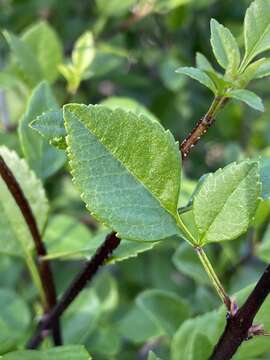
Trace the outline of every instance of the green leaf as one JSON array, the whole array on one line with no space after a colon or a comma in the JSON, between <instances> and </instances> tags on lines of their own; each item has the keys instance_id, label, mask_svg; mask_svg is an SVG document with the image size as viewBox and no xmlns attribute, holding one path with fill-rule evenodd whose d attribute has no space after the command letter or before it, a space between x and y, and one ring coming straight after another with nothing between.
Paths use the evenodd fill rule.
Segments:
<instances>
[{"instance_id":1,"label":"green leaf","mask_svg":"<svg viewBox=\"0 0 270 360\"><path fill-rule=\"evenodd\" d=\"M217 60L221 67L222 67L227 71L225 72L233 76L236 74L240 63L240 53L239 48L236 41L234 37L231 33L229 29L218 23L215 19L211 19L211 43L214 54Z\"/></svg>"},{"instance_id":2,"label":"green leaf","mask_svg":"<svg viewBox=\"0 0 270 360\"><path fill-rule=\"evenodd\" d=\"M55 81L58 76L58 65L62 62L63 52L62 46L60 41L57 35L52 27L48 23L41 21L30 27L23 35L22 39L25 43L29 45L36 57L41 67L44 79L51 83Z\"/></svg>"},{"instance_id":3,"label":"green leaf","mask_svg":"<svg viewBox=\"0 0 270 360\"><path fill-rule=\"evenodd\" d=\"M266 59L262 58L264 59L260 59L252 63L246 68L244 72L237 77L237 84L238 84L240 88L244 88L248 85L251 80L265 76L263 74L266 69L266 73L267 71L267 65L266 67L264 66ZM261 74L262 76L259 75Z\"/></svg>"},{"instance_id":4,"label":"green leaf","mask_svg":"<svg viewBox=\"0 0 270 360\"><path fill-rule=\"evenodd\" d=\"M232 90L225 95L228 97L233 98L241 101L245 103L256 110L263 112L264 110L264 106L260 97L254 93L248 90L242 89L235 89L237 90Z\"/></svg>"},{"instance_id":5,"label":"green leaf","mask_svg":"<svg viewBox=\"0 0 270 360\"><path fill-rule=\"evenodd\" d=\"M214 73L216 72L212 65L209 61L204 55L199 52L197 52L196 55L196 67L203 71L213 72Z\"/></svg>"},{"instance_id":6,"label":"green leaf","mask_svg":"<svg viewBox=\"0 0 270 360\"><path fill-rule=\"evenodd\" d=\"M140 294L136 299L136 304L146 313L149 318L153 320L156 325L162 330L162 332L168 336L173 336L180 324L190 316L190 308L188 304L175 294L167 291L159 290L146 290Z\"/></svg>"},{"instance_id":7,"label":"green leaf","mask_svg":"<svg viewBox=\"0 0 270 360\"><path fill-rule=\"evenodd\" d=\"M177 73L186 75L198 81L202 84L208 88L214 93L216 93L216 89L217 90L215 85L211 79L206 73L201 70L197 68L191 67L181 67L183 68L178 68L176 71Z\"/></svg>"},{"instance_id":8,"label":"green leaf","mask_svg":"<svg viewBox=\"0 0 270 360\"><path fill-rule=\"evenodd\" d=\"M45 233L44 240L47 246L48 254L45 258L48 259L70 259L68 260L88 259L95 253L97 248L103 243L105 238L109 232L107 229L98 231L95 235L89 231L86 227L77 220L67 215L55 215L50 219ZM150 250L160 242L139 242L122 239L120 246L115 250L109 261L111 264L137 256L141 253ZM74 239L78 239L75 242Z\"/></svg>"},{"instance_id":9,"label":"green leaf","mask_svg":"<svg viewBox=\"0 0 270 360\"><path fill-rule=\"evenodd\" d=\"M257 0L252 2L249 8L247 9L244 22L245 53L245 55L242 67L247 66L254 57L263 52L270 49L270 0Z\"/></svg>"},{"instance_id":10,"label":"green leaf","mask_svg":"<svg viewBox=\"0 0 270 360\"><path fill-rule=\"evenodd\" d=\"M59 107L48 84L44 81L35 88L28 102L28 105L25 113L20 122L19 129L19 135L22 148L26 159L30 166L40 178L45 179L53 174L62 167L66 159L64 152L55 149L34 130L29 127L29 126L33 120L43 113L49 111L58 111Z\"/></svg>"},{"instance_id":11,"label":"green leaf","mask_svg":"<svg viewBox=\"0 0 270 360\"><path fill-rule=\"evenodd\" d=\"M80 74L76 71L75 67L71 64L63 65L65 64L60 64L59 66L59 70L60 72L64 77L67 81L67 89L71 94L75 94L79 86L81 81L81 77Z\"/></svg>"},{"instance_id":12,"label":"green leaf","mask_svg":"<svg viewBox=\"0 0 270 360\"><path fill-rule=\"evenodd\" d=\"M91 360L91 357L84 347L80 345L75 345L71 346L63 346L41 351L35 350L25 350L13 352L5 355L0 359L5 360L50 360Z\"/></svg>"},{"instance_id":13,"label":"green leaf","mask_svg":"<svg viewBox=\"0 0 270 360\"><path fill-rule=\"evenodd\" d=\"M18 65L23 73L25 79L29 85L33 87L42 80L43 76L42 70L37 58L36 57L30 46L18 37L10 32L4 31L3 33L10 47Z\"/></svg>"},{"instance_id":14,"label":"green leaf","mask_svg":"<svg viewBox=\"0 0 270 360\"><path fill-rule=\"evenodd\" d=\"M256 79L260 79L267 76L270 76L270 58L266 58L268 59L262 59L265 61L262 61L260 65L256 70L256 72L254 78Z\"/></svg>"},{"instance_id":15,"label":"green leaf","mask_svg":"<svg viewBox=\"0 0 270 360\"><path fill-rule=\"evenodd\" d=\"M85 70L89 67L93 60L95 56L95 52L94 41L93 36L91 32L87 31L79 37L75 44L75 46L72 53L72 61L74 66L76 70L79 74L83 74Z\"/></svg>"},{"instance_id":16,"label":"green leaf","mask_svg":"<svg viewBox=\"0 0 270 360\"><path fill-rule=\"evenodd\" d=\"M109 17L117 17L121 16L129 11L136 2L136 0L125 0L124 2L121 0L110 0L109 2L106 0L97 0L95 1L99 12L104 16Z\"/></svg>"},{"instance_id":17,"label":"green leaf","mask_svg":"<svg viewBox=\"0 0 270 360\"><path fill-rule=\"evenodd\" d=\"M125 108L125 110L134 112L137 116L141 115L141 114L145 116L154 121L158 121L159 122L158 118L152 113L143 105L134 99L125 97L118 97L114 96L108 98L101 102L101 105L103 105L113 110L114 110L118 108Z\"/></svg>"},{"instance_id":18,"label":"green leaf","mask_svg":"<svg viewBox=\"0 0 270 360\"><path fill-rule=\"evenodd\" d=\"M200 189L194 198L193 207L194 217L200 236L199 244L203 245L209 242L215 242L234 239L238 237L246 231L256 211L261 190L261 183L260 183L258 163L250 161L244 161L238 164L233 163L207 176Z\"/></svg>"},{"instance_id":19,"label":"green leaf","mask_svg":"<svg viewBox=\"0 0 270 360\"><path fill-rule=\"evenodd\" d=\"M28 308L26 303L14 292L10 290L4 289L0 289L0 306L1 310L0 317L0 353L2 354L13 349L14 347L19 345L25 339L25 334L29 328L31 319L30 312ZM1 360L3 358L0 356Z\"/></svg>"},{"instance_id":20,"label":"green leaf","mask_svg":"<svg viewBox=\"0 0 270 360\"><path fill-rule=\"evenodd\" d=\"M44 113L40 115L34 120L30 123L30 127L35 130L39 132L39 134L45 138L50 144L56 147L61 150L66 148L66 143L65 136L67 135L64 125L63 113L61 109L56 111L51 111Z\"/></svg>"},{"instance_id":21,"label":"green leaf","mask_svg":"<svg viewBox=\"0 0 270 360\"><path fill-rule=\"evenodd\" d=\"M22 257L27 256L33 247L33 243L31 235L19 208L6 186L1 177L0 180L0 252L9 255ZM29 168L26 162L18 157L16 153L2 146L0 149L0 153L13 173L31 207L33 213L37 221L40 232L42 232L47 219L48 209L48 202L42 185L33 172Z\"/></svg>"},{"instance_id":22,"label":"green leaf","mask_svg":"<svg viewBox=\"0 0 270 360\"><path fill-rule=\"evenodd\" d=\"M179 233L177 225L177 204L180 188L180 166L181 162L177 145L169 131L164 130L159 123L154 122L143 116L136 116L135 114L118 109L113 111L103 106L89 106L72 104L64 106L64 114L65 124L68 134L67 141L70 164L75 183L79 189L83 200L86 204L88 209L98 220L117 231L120 237L131 240L154 241Z\"/></svg>"}]
</instances>

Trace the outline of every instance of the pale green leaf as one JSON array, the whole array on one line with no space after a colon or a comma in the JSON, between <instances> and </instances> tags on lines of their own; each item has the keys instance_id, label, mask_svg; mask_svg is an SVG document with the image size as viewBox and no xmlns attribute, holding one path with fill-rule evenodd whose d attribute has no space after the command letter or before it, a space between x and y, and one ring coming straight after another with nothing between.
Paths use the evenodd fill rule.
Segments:
<instances>
[{"instance_id":1,"label":"pale green leaf","mask_svg":"<svg viewBox=\"0 0 270 360\"><path fill-rule=\"evenodd\" d=\"M210 242L216 242L226 240L230 240L238 237L247 230L250 223L255 214L258 204L261 188L259 173L258 162L245 161L237 164L233 163L207 176L198 193L195 195L193 205L194 218L200 234L199 244L203 244Z\"/></svg>"},{"instance_id":2,"label":"pale green leaf","mask_svg":"<svg viewBox=\"0 0 270 360\"><path fill-rule=\"evenodd\" d=\"M63 113L61 109L56 111L51 111L44 113L40 115L34 120L30 123L30 127L35 130L39 132L39 134L45 138L50 144L60 149L66 149L66 140L65 142L66 130L64 124Z\"/></svg>"},{"instance_id":3,"label":"pale green leaf","mask_svg":"<svg viewBox=\"0 0 270 360\"><path fill-rule=\"evenodd\" d=\"M53 174L63 166L66 158L65 153L54 148L34 130L29 127L32 121L45 112L50 111L58 111L59 107L49 86L46 82L43 82L34 89L28 103L26 111L20 122L19 129L19 135L22 148L26 159L30 166L40 178L45 179Z\"/></svg>"},{"instance_id":4,"label":"pale green leaf","mask_svg":"<svg viewBox=\"0 0 270 360\"><path fill-rule=\"evenodd\" d=\"M264 59L264 60L256 70L255 76L254 77L255 79L259 79L265 77L270 76L270 58L266 58L268 59Z\"/></svg>"},{"instance_id":5,"label":"pale green leaf","mask_svg":"<svg viewBox=\"0 0 270 360\"><path fill-rule=\"evenodd\" d=\"M267 63L266 59L263 58L256 61L252 63L246 68L244 72L237 77L237 83L239 87L244 88L248 85L251 80L262 77L267 75L263 75L265 72L265 70L267 74ZM266 62L266 67L265 65Z\"/></svg>"},{"instance_id":6,"label":"pale green leaf","mask_svg":"<svg viewBox=\"0 0 270 360\"><path fill-rule=\"evenodd\" d=\"M63 65L65 64L60 64L59 67L59 71L64 77L67 81L67 90L72 94L76 93L81 81L81 75L77 72L75 67L71 64Z\"/></svg>"},{"instance_id":7,"label":"pale green leaf","mask_svg":"<svg viewBox=\"0 0 270 360\"><path fill-rule=\"evenodd\" d=\"M234 76L236 73L240 63L240 53L239 48L235 39L229 29L218 23L215 19L211 19L211 43L214 54L220 66L224 68L226 72Z\"/></svg>"},{"instance_id":8,"label":"pale green leaf","mask_svg":"<svg viewBox=\"0 0 270 360\"><path fill-rule=\"evenodd\" d=\"M233 98L241 101L245 103L256 110L263 112L264 110L264 106L260 97L254 93L248 90L244 89L235 89L237 90L232 90L225 95L228 97Z\"/></svg>"},{"instance_id":9,"label":"pale green leaf","mask_svg":"<svg viewBox=\"0 0 270 360\"><path fill-rule=\"evenodd\" d=\"M57 79L58 73L58 65L62 62L63 52L62 46L60 40L57 35L53 28L46 22L41 21L27 29L27 31L23 34L22 39L25 43L29 45L36 57L41 67L44 79L51 83Z\"/></svg>"},{"instance_id":10,"label":"pale green leaf","mask_svg":"<svg viewBox=\"0 0 270 360\"><path fill-rule=\"evenodd\" d=\"M270 0L254 0L251 4L249 8L247 9L244 22L245 51L245 57L243 62L243 66L245 66L257 55L269 49L270 49Z\"/></svg>"},{"instance_id":11,"label":"pale green leaf","mask_svg":"<svg viewBox=\"0 0 270 360\"><path fill-rule=\"evenodd\" d=\"M118 109L113 111L103 106L89 106L72 104L64 106L64 117L68 135L67 139L70 164L74 180L89 211L104 224L118 232L120 237L132 240L152 241L159 240L178 233L177 220L177 205L180 188L180 166L181 162L178 147L170 133L166 131L156 121L152 121L142 115L140 116Z\"/></svg>"},{"instance_id":12,"label":"pale green leaf","mask_svg":"<svg viewBox=\"0 0 270 360\"><path fill-rule=\"evenodd\" d=\"M212 80L211 79L206 73L201 70L197 68L191 67L181 67L176 70L177 73L181 74L186 75L198 81L202 84L208 88L214 93L216 93L216 87Z\"/></svg>"},{"instance_id":13,"label":"pale green leaf","mask_svg":"<svg viewBox=\"0 0 270 360\"><path fill-rule=\"evenodd\" d=\"M101 102L101 104L113 110L114 110L118 108L124 108L125 110L134 112L137 115L144 115L150 119L154 121L159 121L157 117L152 113L143 105L134 99L125 97L118 97L114 96L108 98Z\"/></svg>"},{"instance_id":14,"label":"pale green leaf","mask_svg":"<svg viewBox=\"0 0 270 360\"><path fill-rule=\"evenodd\" d=\"M30 325L31 315L26 303L14 292L10 290L1 288L0 291L0 306L1 310L0 317L0 354L5 352L10 351L15 347L19 345L19 343L23 341L25 337L25 333L28 329ZM0 356L1 360L3 358Z\"/></svg>"},{"instance_id":15,"label":"pale green leaf","mask_svg":"<svg viewBox=\"0 0 270 360\"><path fill-rule=\"evenodd\" d=\"M72 52L72 60L74 67L79 74L83 74L85 70L89 67L93 60L95 56L95 52L94 41L93 36L91 32L87 31L79 37L80 38L76 41L75 46Z\"/></svg>"},{"instance_id":16,"label":"pale green leaf","mask_svg":"<svg viewBox=\"0 0 270 360\"><path fill-rule=\"evenodd\" d=\"M136 303L138 307L142 309L145 313L162 331L162 332L168 336L172 336L178 328L180 324L190 316L190 307L185 301L175 294L167 291L159 290L147 290L139 294L139 295L136 299Z\"/></svg>"},{"instance_id":17,"label":"pale green leaf","mask_svg":"<svg viewBox=\"0 0 270 360\"><path fill-rule=\"evenodd\" d=\"M34 53L30 46L18 37L10 32L4 31L3 33L11 49L13 55L16 60L16 63L20 68L23 73L25 79L29 85L33 87L42 80L43 76L42 70L37 58Z\"/></svg>"},{"instance_id":18,"label":"pale green leaf","mask_svg":"<svg viewBox=\"0 0 270 360\"><path fill-rule=\"evenodd\" d=\"M5 360L62 360L91 360L91 357L84 347L80 345L71 345L69 346L63 346L45 350L24 350L13 352L5 355L0 359Z\"/></svg>"},{"instance_id":19,"label":"pale green leaf","mask_svg":"<svg viewBox=\"0 0 270 360\"><path fill-rule=\"evenodd\" d=\"M214 74L215 70L212 65L209 61L204 55L199 52L197 52L196 55L196 67L203 71L213 72Z\"/></svg>"},{"instance_id":20,"label":"pale green leaf","mask_svg":"<svg viewBox=\"0 0 270 360\"><path fill-rule=\"evenodd\" d=\"M21 212L3 180L0 177L0 252L6 254L23 257L30 252L33 247L33 243L31 235ZM0 153L13 173L30 205L34 215L37 221L40 232L42 232L47 219L48 209L48 202L42 185L33 172L29 168L26 162L18 157L16 153L2 146L0 149Z\"/></svg>"}]
</instances>

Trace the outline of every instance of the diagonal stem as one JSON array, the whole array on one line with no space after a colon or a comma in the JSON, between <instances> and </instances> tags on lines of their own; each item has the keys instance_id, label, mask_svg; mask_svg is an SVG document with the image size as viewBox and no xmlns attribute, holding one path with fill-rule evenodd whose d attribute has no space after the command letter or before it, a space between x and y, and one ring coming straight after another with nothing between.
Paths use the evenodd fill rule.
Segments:
<instances>
[{"instance_id":1,"label":"diagonal stem","mask_svg":"<svg viewBox=\"0 0 270 360\"><path fill-rule=\"evenodd\" d=\"M36 333L33 337L29 342L27 346L28 349L34 349L38 347L42 341L47 335L47 331L54 325L63 313L68 307L76 298L78 295L93 278L99 269L110 256L115 249L119 246L121 240L115 235L117 234L113 232L108 235L103 243L97 250L94 256L88 261L86 263L84 267L80 272L74 279L70 285L64 293L61 298L57 304L53 309L44 319L39 325Z\"/></svg>"},{"instance_id":2,"label":"diagonal stem","mask_svg":"<svg viewBox=\"0 0 270 360\"><path fill-rule=\"evenodd\" d=\"M254 319L270 292L270 266L269 264L253 290L242 307L236 312L235 316L228 318L226 326L223 333L215 347L213 352L209 360L227 360L231 359L241 345L248 337L249 329L251 328Z\"/></svg>"},{"instance_id":3,"label":"diagonal stem","mask_svg":"<svg viewBox=\"0 0 270 360\"><path fill-rule=\"evenodd\" d=\"M193 129L189 134L183 141L180 146L181 151L182 155L182 159L185 159L188 155L191 149L195 146L202 136L206 133L210 126L214 123L215 119L216 116L220 109L222 109L225 105L228 100L226 97L216 96L213 101L209 109L206 114L202 117Z\"/></svg>"},{"instance_id":4,"label":"diagonal stem","mask_svg":"<svg viewBox=\"0 0 270 360\"><path fill-rule=\"evenodd\" d=\"M52 272L48 261L43 261L42 257L48 254L47 252L39 231L36 220L34 216L31 208L20 186L12 172L7 165L0 154L0 174L10 192L17 204L22 214L32 236L38 258L38 270L45 299L44 308L45 313L51 310L57 301L56 292ZM54 324L53 335L55 345L61 345L62 342L61 337L61 333L59 321Z\"/></svg>"}]
</instances>

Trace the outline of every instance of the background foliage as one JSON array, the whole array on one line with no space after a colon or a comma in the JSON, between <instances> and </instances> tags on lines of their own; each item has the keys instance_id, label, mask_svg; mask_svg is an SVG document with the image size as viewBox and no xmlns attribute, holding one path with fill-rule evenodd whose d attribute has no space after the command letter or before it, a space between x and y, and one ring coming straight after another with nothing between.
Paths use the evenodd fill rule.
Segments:
<instances>
[{"instance_id":1,"label":"background foliage","mask_svg":"<svg viewBox=\"0 0 270 360\"><path fill-rule=\"evenodd\" d=\"M182 140L206 111L212 99L212 94L197 83L175 73L180 66L194 66L196 52L202 52L215 64L209 41L209 20L214 18L231 29L239 44L243 45L242 31L243 17L250 0L155 0L149 2L132 0L61 1L25 0L2 0L0 4L0 25L4 35L0 42L0 152L18 177L39 221L53 266L59 294L64 290L85 259L91 256L108 231L97 223L86 210L71 180L64 152L53 147L28 126L36 116L48 111L54 111L57 120L61 104L73 102L89 104L102 103L112 108L122 106L137 112L144 112L172 131L176 139ZM139 244L124 242L115 253L110 264L97 275L93 286L84 290L62 319L65 344L73 347L53 356L66 359L64 352L74 352L79 359L88 359L87 351L77 345L83 345L95 359L156 359L155 355L163 359L199 359L206 360L224 325L224 312L195 253L180 238L170 238L160 244L146 243ZM201 176L234 161L245 158L260 159L263 181L263 197L251 229L235 241L207 246L206 250L229 294L237 293L241 304L249 290L248 286L254 282L270 260L270 230L267 224L270 213L269 193L270 145L270 96L269 79L253 81L250 88L264 99L265 113L260 113L234 100L223 110L215 124L200 143L193 149L191 155L184 165L184 181L182 187L181 206L185 205ZM32 359L28 353L5 354L22 348L34 329L37 318L41 313L37 290L40 285L32 286L24 262L25 257L34 280L29 234L18 213L15 224L9 221L17 207L2 189L0 181L1 201L9 204L8 208L0 208L0 273L5 275L0 277L0 352L4 359ZM269 341L263 337L244 344L234 359L268 359L270 355ZM32 354L33 359L48 359L54 350L47 350L51 345L48 339L43 346L42 354ZM270 331L270 322L267 313L268 299L258 317ZM55 143L61 150L65 145L62 140L63 131L60 127L55 135ZM81 52L75 50L84 46L87 51Z\"/></svg>"}]
</instances>

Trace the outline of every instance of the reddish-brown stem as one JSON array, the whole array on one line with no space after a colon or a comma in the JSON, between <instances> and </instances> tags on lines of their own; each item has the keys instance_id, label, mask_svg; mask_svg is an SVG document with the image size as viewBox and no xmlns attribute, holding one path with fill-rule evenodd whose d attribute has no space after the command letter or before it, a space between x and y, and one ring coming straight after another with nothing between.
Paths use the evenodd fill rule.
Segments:
<instances>
[{"instance_id":1,"label":"reddish-brown stem","mask_svg":"<svg viewBox=\"0 0 270 360\"><path fill-rule=\"evenodd\" d=\"M210 126L214 123L217 112L223 107L224 107L227 101L227 98L216 96L213 101L207 113L201 118L193 129L189 134L183 141L180 146L181 151L182 155L182 159L185 159L188 155L191 149L195 146L202 136L206 133Z\"/></svg>"},{"instance_id":2,"label":"reddish-brown stem","mask_svg":"<svg viewBox=\"0 0 270 360\"><path fill-rule=\"evenodd\" d=\"M17 204L22 214L32 236L38 258L37 264L46 302L44 305L44 309L45 313L49 312L53 308L57 301L56 292L52 272L48 261L43 261L42 257L47 255L47 252L39 231L36 220L34 216L31 208L20 186L12 172L0 154L0 174L10 192ZM55 345L61 345L62 341L59 321L54 323L53 332L53 336Z\"/></svg>"},{"instance_id":3,"label":"reddish-brown stem","mask_svg":"<svg viewBox=\"0 0 270 360\"><path fill-rule=\"evenodd\" d=\"M40 324L35 335L29 342L27 348L30 349L34 349L38 347L42 341L47 335L47 330L51 328L67 308L75 299L78 295L93 278L99 269L110 256L114 250L118 247L120 243L120 239L115 235L117 234L113 232L108 235L103 243L97 250L94 256L88 261L86 263L84 267L80 272L74 279L70 285L64 293L60 299L58 303L53 309L43 320Z\"/></svg>"},{"instance_id":4,"label":"reddish-brown stem","mask_svg":"<svg viewBox=\"0 0 270 360\"><path fill-rule=\"evenodd\" d=\"M256 315L269 294L270 290L270 264L266 269L253 290L242 307L236 312L235 316L228 318L225 329L218 342L209 360L230 360L243 342L248 339L250 329L253 324L253 321Z\"/></svg>"}]
</instances>

